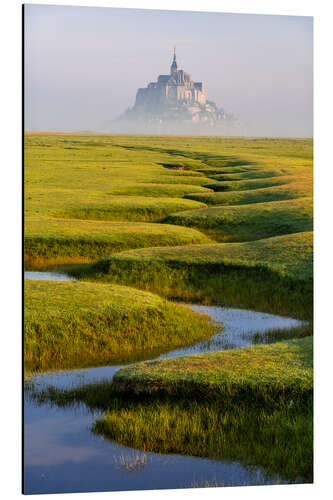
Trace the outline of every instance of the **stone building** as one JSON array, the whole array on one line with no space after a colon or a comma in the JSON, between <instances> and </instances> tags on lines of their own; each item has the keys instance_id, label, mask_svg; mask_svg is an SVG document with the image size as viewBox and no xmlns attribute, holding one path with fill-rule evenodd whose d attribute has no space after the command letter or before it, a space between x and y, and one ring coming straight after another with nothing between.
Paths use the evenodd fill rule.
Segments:
<instances>
[{"instance_id":1,"label":"stone building","mask_svg":"<svg viewBox=\"0 0 333 500\"><path fill-rule=\"evenodd\" d=\"M204 82L194 82L191 76L183 70L178 68L175 49L169 75L159 75L157 81L149 83L146 88L138 88L134 109L148 112L155 111L160 108L179 106L183 104L188 105L193 105L197 104L202 105L206 105L206 92Z\"/></svg>"},{"instance_id":2,"label":"stone building","mask_svg":"<svg viewBox=\"0 0 333 500\"><path fill-rule=\"evenodd\" d=\"M178 67L175 50L174 49L173 60L170 69L170 75L159 75L156 82L149 83L147 87L138 89L136 94L135 105L129 108L117 119L107 124L109 131L113 130L124 133L181 133L201 134L212 133L212 127L217 132L232 122L233 118L212 101L206 99L206 90L203 82L194 82L190 75Z\"/></svg>"}]
</instances>

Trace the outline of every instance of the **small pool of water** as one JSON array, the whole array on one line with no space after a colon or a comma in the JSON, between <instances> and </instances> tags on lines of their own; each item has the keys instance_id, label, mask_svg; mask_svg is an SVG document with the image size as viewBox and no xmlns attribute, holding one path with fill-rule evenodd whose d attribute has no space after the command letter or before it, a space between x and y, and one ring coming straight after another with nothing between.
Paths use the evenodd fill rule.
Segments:
<instances>
[{"instance_id":1,"label":"small pool of water","mask_svg":"<svg viewBox=\"0 0 333 500\"><path fill-rule=\"evenodd\" d=\"M39 280L47 280L66 281L75 280L75 279L64 273L56 272L45 272L29 271L25 271L24 274L24 278L26 279Z\"/></svg>"},{"instance_id":2,"label":"small pool of water","mask_svg":"<svg viewBox=\"0 0 333 500\"><path fill-rule=\"evenodd\" d=\"M268 475L262 467L248 467L236 462L211 460L178 455L167 455L137 451L93 434L90 430L94 421L101 413L97 411L92 412L84 404L69 408L58 408L47 403L39 405L30 399L27 392L25 400L24 431L24 484L26 494L133 490L181 488L201 486L207 483L222 485L245 485L287 483L285 479L279 476ZM163 354L158 358L179 356L248 346L256 343L259 338L260 343L271 341L271 337L264 336L275 329L297 328L302 322L293 319L252 311L215 307L188 305L195 310L208 314L216 321L222 323L224 328L209 340ZM111 378L122 366L117 365L85 369L65 370L35 375L31 380L36 391L51 385L64 389ZM24 276L29 279L42 279L65 280L72 279L64 274L56 273L27 272Z\"/></svg>"}]
</instances>

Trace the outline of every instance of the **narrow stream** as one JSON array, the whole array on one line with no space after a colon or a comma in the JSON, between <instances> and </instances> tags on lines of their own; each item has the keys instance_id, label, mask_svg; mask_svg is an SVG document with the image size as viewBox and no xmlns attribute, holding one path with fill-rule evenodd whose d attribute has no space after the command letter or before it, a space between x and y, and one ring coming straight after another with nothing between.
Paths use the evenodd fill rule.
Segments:
<instances>
[{"instance_id":1,"label":"narrow stream","mask_svg":"<svg viewBox=\"0 0 333 500\"><path fill-rule=\"evenodd\" d=\"M59 408L46 403L39 406L26 395L24 413L24 488L26 494L159 489L169 489L202 486L207 483L222 485L246 485L288 483L283 477L269 475L260 467L249 467L237 462L211 460L178 455L166 455L146 452L144 465L131 466L139 462L138 458L144 456L142 452L120 445L115 442L93 434L90 430L94 420L102 413L97 411L92 412L83 404L73 408ZM294 319L239 309L190 305L195 310L205 312L219 322L224 323L224 329L215 335L208 341L200 342L190 347L174 350L158 357L172 357L248 346L258 342L262 343L269 342L271 337L266 334L275 329L287 329L299 326L303 323ZM64 389L112 377L121 366L107 366L95 368L55 371L36 375L33 379L34 387L42 389L50 385ZM58 273L26 272L25 279L70 280L69 276Z\"/></svg>"}]
</instances>

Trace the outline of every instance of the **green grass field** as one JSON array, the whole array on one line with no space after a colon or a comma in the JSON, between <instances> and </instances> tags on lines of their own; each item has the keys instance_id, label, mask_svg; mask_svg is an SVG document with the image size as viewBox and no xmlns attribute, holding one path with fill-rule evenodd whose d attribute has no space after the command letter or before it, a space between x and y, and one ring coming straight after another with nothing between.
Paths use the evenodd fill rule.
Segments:
<instances>
[{"instance_id":1,"label":"green grass field","mask_svg":"<svg viewBox=\"0 0 333 500\"><path fill-rule=\"evenodd\" d=\"M305 172L302 168L297 176L295 174L286 176L284 175L266 178L258 178L253 179L252 177L239 179L240 180L216 180L207 184L207 188L217 192L241 191L248 190L254 190L278 186L287 186L288 184L301 183L311 183L311 177L305 176L309 172ZM216 178L216 176L212 176L212 180Z\"/></svg>"},{"instance_id":2,"label":"green grass field","mask_svg":"<svg viewBox=\"0 0 333 500\"><path fill-rule=\"evenodd\" d=\"M292 139L64 134L27 134L25 152L25 258L27 269L65 267L80 282L26 282L25 357L27 369L113 363L117 360L140 360L149 354L192 343L213 333L216 328L209 320L165 299L238 307L281 314L309 320L306 332L311 333L313 297L313 235L312 180L313 146L311 139ZM62 405L83 401L89 406L106 410L105 416L95 422L95 431L128 446L164 453L177 453L263 465L270 472L279 473L296 481L312 481L312 339L308 337L270 345L135 365L117 373L115 382L83 387L72 391L50 391L39 395Z\"/></svg>"},{"instance_id":3,"label":"green grass field","mask_svg":"<svg viewBox=\"0 0 333 500\"><path fill-rule=\"evenodd\" d=\"M91 283L42 281L25 280L25 366L31 370L57 368L73 366L87 366L111 363L145 357L206 338L215 332L216 328L206 316L197 314L185 307L168 302L153 294L117 285L103 285Z\"/></svg>"},{"instance_id":4,"label":"green grass field","mask_svg":"<svg viewBox=\"0 0 333 500\"><path fill-rule=\"evenodd\" d=\"M25 208L27 214L67 218L114 220L135 220L144 221L155 220L175 211L196 208L203 205L193 201L182 199L185 194L193 192L210 192L200 185L208 181L202 174L193 173L174 172L152 161L147 153L136 154L113 146L113 136L81 137L74 137L51 135L26 135L26 151Z\"/></svg>"},{"instance_id":5,"label":"green grass field","mask_svg":"<svg viewBox=\"0 0 333 500\"><path fill-rule=\"evenodd\" d=\"M307 405L312 396L313 385L312 364L312 338L308 337L275 344L255 346L239 349L179 357L141 363L119 370L114 377L114 384L116 391L147 395L156 394L173 395L177 397L195 398L199 400L206 399L219 399L225 405L244 404L260 407L276 407L288 405L291 401L300 406Z\"/></svg>"},{"instance_id":6,"label":"green grass field","mask_svg":"<svg viewBox=\"0 0 333 500\"><path fill-rule=\"evenodd\" d=\"M25 245L25 263L28 268L40 268L63 264L94 261L106 255L128 249L158 246L172 246L197 243L209 243L209 238L196 230L172 225L135 222L117 222L68 219L63 220L54 218L33 216L26 218Z\"/></svg>"},{"instance_id":7,"label":"green grass field","mask_svg":"<svg viewBox=\"0 0 333 500\"><path fill-rule=\"evenodd\" d=\"M249 205L233 206L213 207L183 212L172 214L165 218L166 223L186 226L196 228L208 234L217 241L248 241L286 234L290 234L305 231L311 231L313 228L313 215L312 200L309 198L299 198L290 200L259 203L253 203Z\"/></svg>"},{"instance_id":8,"label":"green grass field","mask_svg":"<svg viewBox=\"0 0 333 500\"><path fill-rule=\"evenodd\" d=\"M29 267L39 267L38 252L44 264L48 247L52 264L63 262L64 246L55 241L50 242L45 227L48 223L55 225L53 219L58 218L65 224L62 231L58 225L59 234L67 230L64 219L129 222L160 222L170 215L173 225L196 226L203 232L207 231L219 241L244 241L311 229L311 209L308 200L296 200L311 196L312 158L312 142L308 140L278 140L205 137L182 137L44 134L27 134L25 153L25 204L26 218L25 233L29 243L26 247L30 258L26 261ZM84 252L88 260L113 253L115 249L105 244L103 255L77 245L77 262L84 262ZM201 210L208 205L236 205L226 213L217 208ZM148 244L152 246L169 245L158 238ZM71 249L66 261L75 263L75 249ZM288 200L282 205L265 205L265 202ZM30 233L37 235L38 244L31 242ZM268 187L272 192L262 193L260 189ZM76 247L68 237L68 247ZM231 189L233 193L213 191ZM73 240L77 232L73 223ZM238 237L234 226L238 226L240 221ZM192 242L187 239L176 244ZM137 241L133 249L142 244ZM241 205L253 204L252 208ZM281 189L274 191L274 186Z\"/></svg>"},{"instance_id":9,"label":"green grass field","mask_svg":"<svg viewBox=\"0 0 333 500\"><path fill-rule=\"evenodd\" d=\"M312 315L313 287L313 244L312 231L241 243L230 243L191 245L168 248L155 248L132 250L119 253L90 265L75 268L70 271L74 276L97 281L121 283L143 289L157 292L169 298L211 304L242 307L270 312L288 314L295 317L311 319Z\"/></svg>"},{"instance_id":10,"label":"green grass field","mask_svg":"<svg viewBox=\"0 0 333 500\"><path fill-rule=\"evenodd\" d=\"M216 205L225 206L232 205L241 205L253 203L259 203L275 201L279 201L312 196L312 183L302 182L289 183L265 188L265 187L249 190L221 191L210 193L198 193L187 195L184 197L194 200L202 202L208 205Z\"/></svg>"}]
</instances>

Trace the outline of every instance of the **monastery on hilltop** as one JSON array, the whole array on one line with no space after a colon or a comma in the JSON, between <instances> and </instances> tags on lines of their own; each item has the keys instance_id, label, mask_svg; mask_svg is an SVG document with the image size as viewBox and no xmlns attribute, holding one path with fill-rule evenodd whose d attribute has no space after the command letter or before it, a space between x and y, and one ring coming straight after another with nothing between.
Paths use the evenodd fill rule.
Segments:
<instances>
[{"instance_id":1,"label":"monastery on hilltop","mask_svg":"<svg viewBox=\"0 0 333 500\"><path fill-rule=\"evenodd\" d=\"M176 52L174 48L173 58L170 70L170 74L158 76L157 81L149 83L147 87L137 89L135 104L116 120L109 122L108 130L114 130L118 132L149 133L195 133L212 134L212 128L219 129L231 124L233 118L213 102L206 99L206 91L204 82L194 82L190 74L179 68L176 57Z\"/></svg>"},{"instance_id":2,"label":"monastery on hilltop","mask_svg":"<svg viewBox=\"0 0 333 500\"><path fill-rule=\"evenodd\" d=\"M186 105L193 104L206 105L206 94L205 87L203 82L194 82L191 76L183 70L178 68L175 49L169 75L159 75L157 82L150 82L146 88L139 88L136 97L135 108L141 108L146 111L153 111L157 107Z\"/></svg>"}]
</instances>

